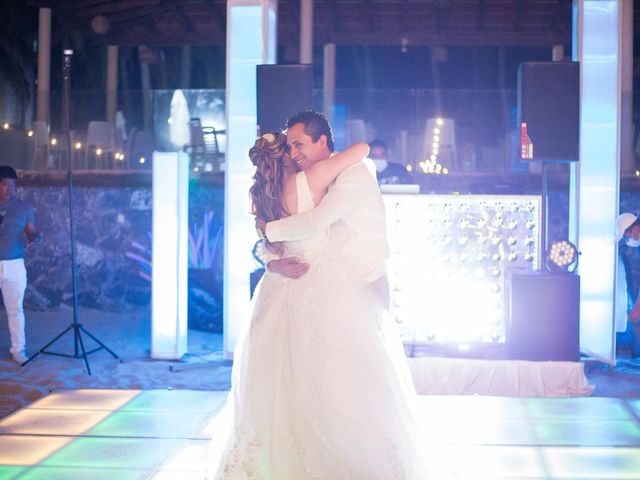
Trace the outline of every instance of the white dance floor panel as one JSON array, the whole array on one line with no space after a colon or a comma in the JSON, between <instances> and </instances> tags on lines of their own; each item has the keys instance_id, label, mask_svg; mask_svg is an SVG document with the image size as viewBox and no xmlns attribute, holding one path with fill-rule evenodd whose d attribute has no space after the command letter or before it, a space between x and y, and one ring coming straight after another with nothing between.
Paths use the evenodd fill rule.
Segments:
<instances>
[{"instance_id":1,"label":"white dance floor panel","mask_svg":"<svg viewBox=\"0 0 640 480\"><path fill-rule=\"evenodd\" d=\"M213 420L225 401L226 392L105 390L76 390L52 394L0 421L0 480L203 480L209 439L216 434ZM594 479L620 480L640 478L640 401L608 398L518 398L481 396L440 396L420 396L421 421L426 426L425 453L433 465L437 479L483 480L498 479L561 480Z\"/></svg>"}]
</instances>

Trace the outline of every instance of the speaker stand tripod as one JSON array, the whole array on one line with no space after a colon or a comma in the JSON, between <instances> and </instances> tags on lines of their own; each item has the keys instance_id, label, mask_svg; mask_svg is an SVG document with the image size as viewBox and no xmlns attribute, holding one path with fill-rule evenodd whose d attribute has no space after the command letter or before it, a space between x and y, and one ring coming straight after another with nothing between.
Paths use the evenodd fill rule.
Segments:
<instances>
[{"instance_id":1,"label":"speaker stand tripod","mask_svg":"<svg viewBox=\"0 0 640 480\"><path fill-rule=\"evenodd\" d=\"M64 114L66 131L67 151L67 161L68 165L67 174L68 203L70 231L71 264L73 299L73 322L20 366L24 366L29 363L41 353L72 358L83 358L88 374L92 375L88 359L88 355L97 351L104 349L116 359L121 360L117 355L102 342L83 327L78 321L77 269L74 220L73 209L73 192L72 147L70 125L70 73L72 50L65 49L63 55L64 61L63 65L64 79L63 91L64 95ZM49 351L47 349L68 332L73 332L74 348L73 354L68 354ZM98 344L97 348L87 351L82 338L82 332Z\"/></svg>"}]
</instances>

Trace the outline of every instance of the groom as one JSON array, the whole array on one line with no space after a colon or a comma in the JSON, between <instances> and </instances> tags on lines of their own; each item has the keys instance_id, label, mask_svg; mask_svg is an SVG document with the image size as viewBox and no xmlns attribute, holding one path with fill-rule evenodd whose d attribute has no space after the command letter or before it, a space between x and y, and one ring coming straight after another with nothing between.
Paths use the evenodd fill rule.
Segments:
<instances>
[{"instance_id":1,"label":"groom","mask_svg":"<svg viewBox=\"0 0 640 480\"><path fill-rule=\"evenodd\" d=\"M373 290L385 307L389 307L389 290L385 262L389 254L389 248L386 236L385 209L376 178L375 165L368 159L364 159L340 174L318 206L310 211L270 222L263 226L263 233L270 242L302 240L330 226L331 242L340 242L344 258L363 283ZM334 150L332 131L325 117L318 112L304 111L290 118L286 125L287 143L290 149L290 155L302 171L317 162L329 158ZM306 271L296 259L285 258L268 261L267 268L272 271L294 279Z\"/></svg>"}]
</instances>

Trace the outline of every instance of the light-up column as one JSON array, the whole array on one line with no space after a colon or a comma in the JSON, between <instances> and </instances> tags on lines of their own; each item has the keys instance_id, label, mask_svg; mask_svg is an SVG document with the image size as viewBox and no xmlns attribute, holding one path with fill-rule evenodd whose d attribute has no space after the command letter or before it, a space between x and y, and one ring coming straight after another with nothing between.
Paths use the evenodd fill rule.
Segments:
<instances>
[{"instance_id":1,"label":"light-up column","mask_svg":"<svg viewBox=\"0 0 640 480\"><path fill-rule=\"evenodd\" d=\"M619 202L619 157L621 81L619 42L621 21L618 0L574 0L574 28L573 59L581 63L580 161L572 169L570 217L570 234L580 250L579 273L581 277L580 326L580 350L612 365L615 361L614 314L614 292L616 253L614 234Z\"/></svg>"},{"instance_id":2,"label":"light-up column","mask_svg":"<svg viewBox=\"0 0 640 480\"><path fill-rule=\"evenodd\" d=\"M153 152L153 182L152 245L152 320L151 357L158 359L180 359L187 351L187 337L188 319L187 315L188 293L187 285L188 279L188 192L189 158L185 152Z\"/></svg>"},{"instance_id":3,"label":"light-up column","mask_svg":"<svg viewBox=\"0 0 640 480\"><path fill-rule=\"evenodd\" d=\"M248 320L250 312L250 273L255 267L251 251L257 239L254 227L254 220L250 213L249 191L253 169L248 157L248 151L255 141L257 129L256 65L276 63L277 1L261 0L227 0L226 120L227 126L227 152L225 176L225 229L224 304L224 346L227 357L232 357L241 324Z\"/></svg>"}]
</instances>

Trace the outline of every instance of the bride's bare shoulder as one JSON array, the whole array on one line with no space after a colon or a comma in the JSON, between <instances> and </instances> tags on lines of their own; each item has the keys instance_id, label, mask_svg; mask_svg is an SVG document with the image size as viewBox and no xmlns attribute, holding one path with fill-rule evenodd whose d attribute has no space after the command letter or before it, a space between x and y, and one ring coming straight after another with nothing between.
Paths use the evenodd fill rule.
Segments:
<instances>
[{"instance_id":1,"label":"bride's bare shoulder","mask_svg":"<svg viewBox=\"0 0 640 480\"><path fill-rule=\"evenodd\" d=\"M283 202L285 210L290 214L295 214L297 211L297 186L296 173L288 176L285 180L283 190Z\"/></svg>"}]
</instances>

